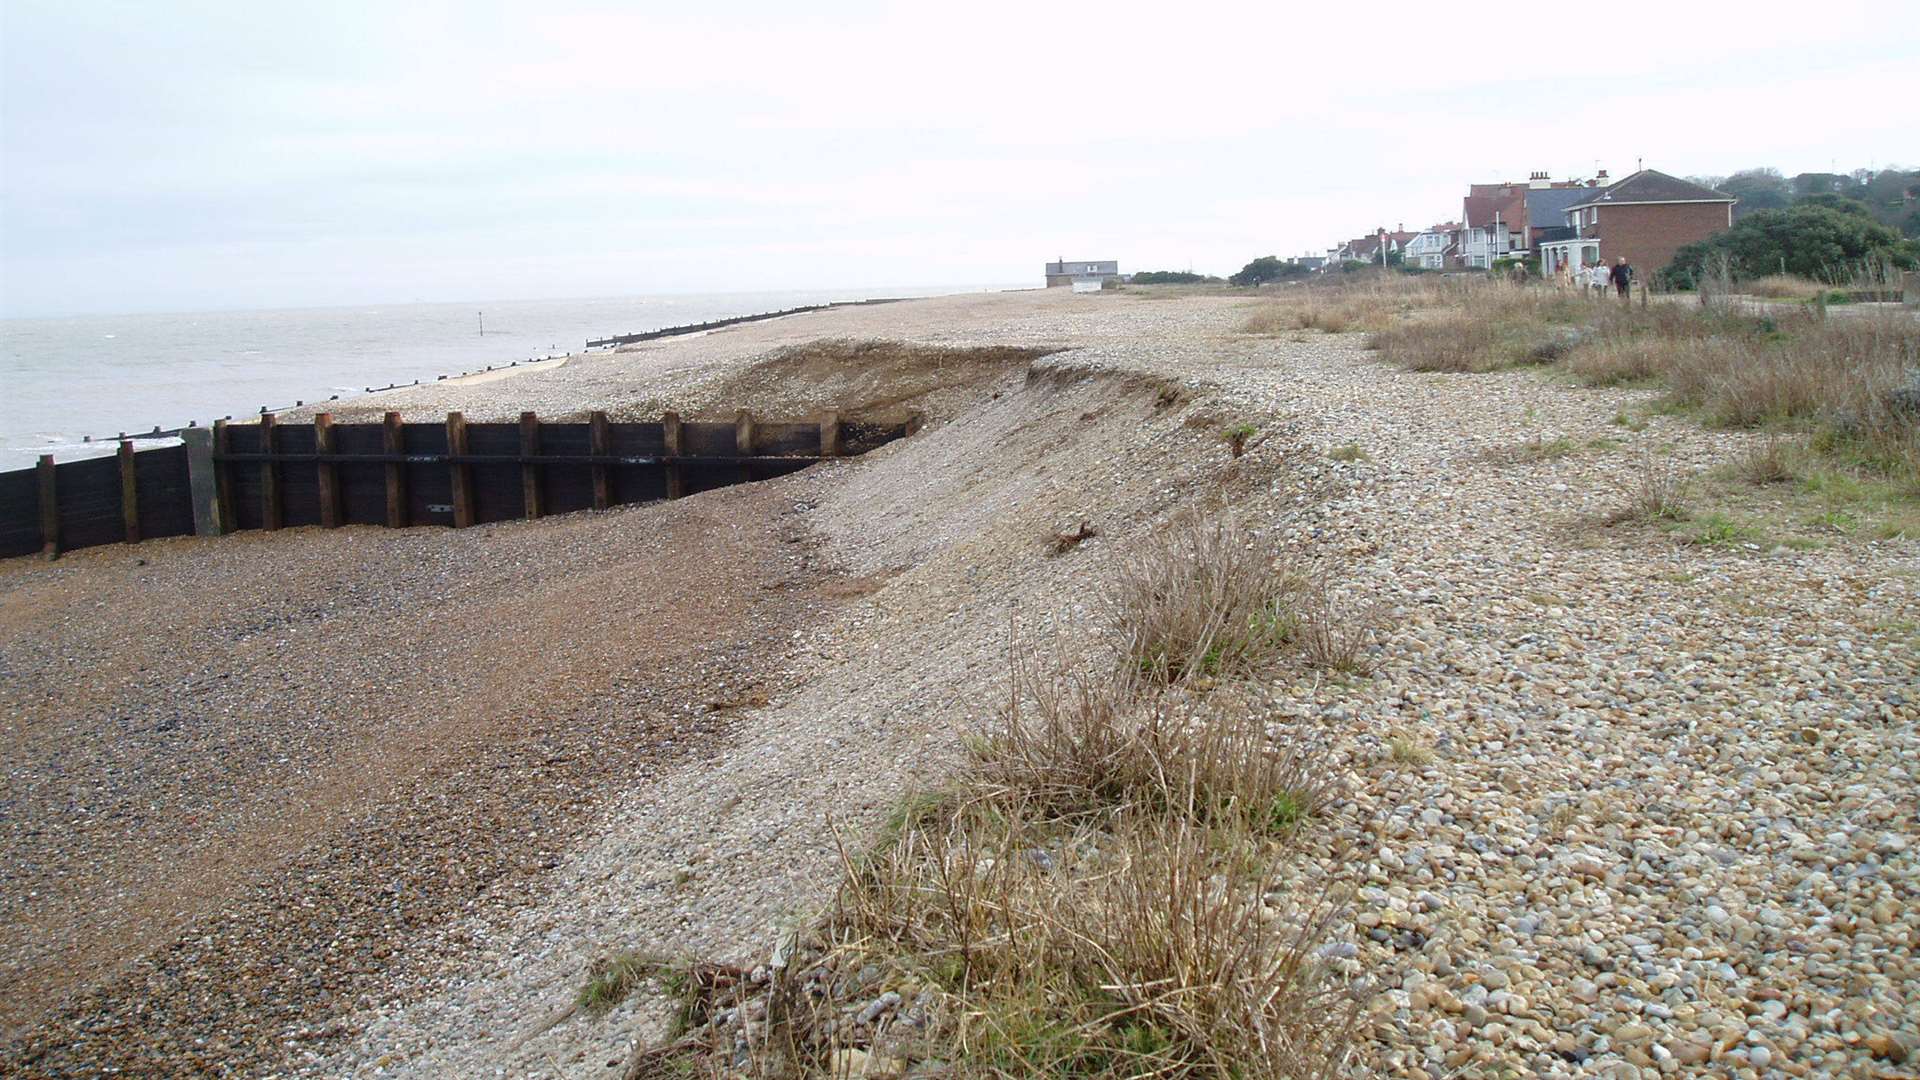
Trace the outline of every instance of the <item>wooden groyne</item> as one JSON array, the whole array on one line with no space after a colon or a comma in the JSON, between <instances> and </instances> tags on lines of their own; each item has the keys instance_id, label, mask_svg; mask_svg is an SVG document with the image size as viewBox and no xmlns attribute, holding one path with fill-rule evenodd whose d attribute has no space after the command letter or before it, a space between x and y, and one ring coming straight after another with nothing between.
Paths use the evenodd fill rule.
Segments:
<instances>
[{"instance_id":1,"label":"wooden groyne","mask_svg":"<svg viewBox=\"0 0 1920 1080\"><path fill-rule=\"evenodd\" d=\"M611 347L709 331L737 325L844 307L894 303L906 298L877 298L857 301L840 301L735 317L592 340L585 342L587 348Z\"/></svg>"},{"instance_id":2,"label":"wooden groyne","mask_svg":"<svg viewBox=\"0 0 1920 1080\"><path fill-rule=\"evenodd\" d=\"M460 412L449 413L444 423L406 423L393 411L379 424L335 424L328 412L316 415L311 424L279 424L270 412L253 424L217 423L181 431L182 445L140 451L123 439L115 456L56 464L49 454L33 469L0 472L0 557L43 552L48 558L75 548L172 536L316 525L445 525L459 527L678 497L798 471L820 460L855 454L911 433L917 423L887 426L844 421L836 412L808 422L764 421L741 409L731 421L685 421L670 411L654 422L616 423L596 411L586 423L545 423L529 411L516 423L467 423Z\"/></svg>"}]
</instances>

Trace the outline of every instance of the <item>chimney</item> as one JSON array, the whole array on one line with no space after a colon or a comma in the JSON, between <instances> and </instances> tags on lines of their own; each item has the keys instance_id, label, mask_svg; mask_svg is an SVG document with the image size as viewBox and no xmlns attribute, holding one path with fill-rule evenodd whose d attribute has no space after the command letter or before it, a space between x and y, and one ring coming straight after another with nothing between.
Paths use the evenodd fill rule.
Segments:
<instances>
[{"instance_id":1,"label":"chimney","mask_svg":"<svg viewBox=\"0 0 1920 1080\"><path fill-rule=\"evenodd\" d=\"M1551 186L1549 173L1542 171L1535 171L1530 174L1529 189L1545 189Z\"/></svg>"},{"instance_id":2,"label":"chimney","mask_svg":"<svg viewBox=\"0 0 1920 1080\"><path fill-rule=\"evenodd\" d=\"M1610 183L1608 173L1604 168L1597 171L1595 182L1599 186L1606 186Z\"/></svg>"}]
</instances>

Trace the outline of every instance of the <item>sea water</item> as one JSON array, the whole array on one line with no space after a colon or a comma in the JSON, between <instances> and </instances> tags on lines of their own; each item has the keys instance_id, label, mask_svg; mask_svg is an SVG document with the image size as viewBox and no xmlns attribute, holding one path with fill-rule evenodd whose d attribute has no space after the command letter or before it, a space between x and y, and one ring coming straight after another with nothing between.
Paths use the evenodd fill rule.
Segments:
<instances>
[{"instance_id":1,"label":"sea water","mask_svg":"<svg viewBox=\"0 0 1920 1080\"><path fill-rule=\"evenodd\" d=\"M422 303L307 309L0 319L0 470L30 467L42 453L64 460L113 452L115 438L232 416L240 420L268 408L360 395L369 387L436 381L437 377L581 350L587 340L835 301L981 290L946 288L890 288L471 303Z\"/></svg>"}]
</instances>

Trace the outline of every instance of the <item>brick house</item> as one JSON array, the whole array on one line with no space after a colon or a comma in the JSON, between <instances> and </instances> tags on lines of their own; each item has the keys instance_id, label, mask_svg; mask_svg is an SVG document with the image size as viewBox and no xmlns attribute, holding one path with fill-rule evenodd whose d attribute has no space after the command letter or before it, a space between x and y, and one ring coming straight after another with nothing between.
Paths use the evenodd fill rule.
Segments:
<instances>
[{"instance_id":1,"label":"brick house","mask_svg":"<svg viewBox=\"0 0 1920 1080\"><path fill-rule=\"evenodd\" d=\"M1562 262L1581 264L1597 260L1610 264L1623 256L1646 280L1669 264L1679 247L1706 239L1731 227L1734 196L1654 170L1643 169L1609 186L1595 186L1588 195L1565 208L1565 231L1541 244L1543 275L1552 276Z\"/></svg>"}]
</instances>

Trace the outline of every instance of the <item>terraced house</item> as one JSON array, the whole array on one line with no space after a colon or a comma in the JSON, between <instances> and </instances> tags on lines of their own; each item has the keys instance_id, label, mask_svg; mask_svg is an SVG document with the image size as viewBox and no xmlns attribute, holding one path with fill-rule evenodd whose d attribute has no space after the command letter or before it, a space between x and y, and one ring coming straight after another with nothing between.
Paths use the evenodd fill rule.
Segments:
<instances>
[{"instance_id":1,"label":"terraced house","mask_svg":"<svg viewBox=\"0 0 1920 1080\"><path fill-rule=\"evenodd\" d=\"M1565 225L1542 232L1540 246L1542 274L1552 276L1563 263L1578 266L1598 261L1610 264L1623 256L1645 279L1669 264L1679 247L1705 239L1731 227L1735 196L1654 170L1643 169L1613 184L1594 188L1564 209Z\"/></svg>"}]
</instances>

